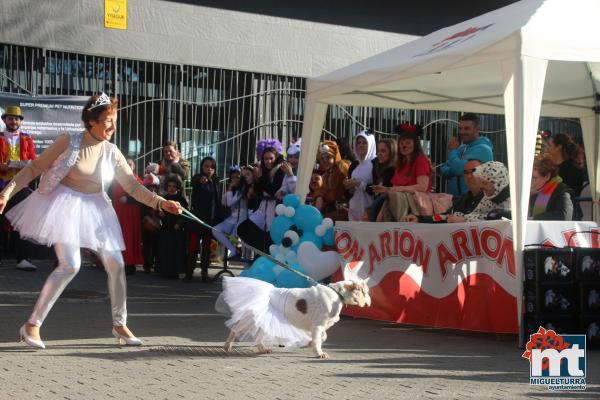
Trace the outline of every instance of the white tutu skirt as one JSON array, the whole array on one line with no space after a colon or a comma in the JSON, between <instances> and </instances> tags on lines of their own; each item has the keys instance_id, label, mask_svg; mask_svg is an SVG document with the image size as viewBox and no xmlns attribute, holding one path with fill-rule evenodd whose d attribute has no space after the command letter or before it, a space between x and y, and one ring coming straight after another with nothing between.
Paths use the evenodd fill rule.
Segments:
<instances>
[{"instance_id":1,"label":"white tutu skirt","mask_svg":"<svg viewBox=\"0 0 600 400\"><path fill-rule=\"evenodd\" d=\"M262 343L269 345L282 345L288 347L302 347L307 345L311 339L310 332L291 325L285 317L274 305L281 301L286 289L275 288L272 284L257 279L242 277L223 277L223 292L218 301L217 310L225 314L230 313L230 319L225 322L226 326L235 332L238 340L244 342ZM222 303L222 300L227 305L226 309Z\"/></svg>"},{"instance_id":2,"label":"white tutu skirt","mask_svg":"<svg viewBox=\"0 0 600 400\"><path fill-rule=\"evenodd\" d=\"M50 194L42 194L36 191L9 211L6 215L14 229L18 231L21 237L37 243L49 246L58 243L98 250L116 251L125 249L121 228L112 205L101 192L91 194L87 194L75 191L63 185L58 185Z\"/></svg>"}]
</instances>

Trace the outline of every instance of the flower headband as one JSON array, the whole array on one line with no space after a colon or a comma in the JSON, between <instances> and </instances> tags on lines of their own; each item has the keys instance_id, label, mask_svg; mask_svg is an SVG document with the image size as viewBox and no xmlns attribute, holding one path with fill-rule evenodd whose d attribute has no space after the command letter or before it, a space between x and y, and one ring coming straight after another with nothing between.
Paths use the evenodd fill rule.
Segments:
<instances>
[{"instance_id":1,"label":"flower headband","mask_svg":"<svg viewBox=\"0 0 600 400\"><path fill-rule=\"evenodd\" d=\"M229 167L228 173L230 174L238 172L238 173L241 172L241 169L239 165L233 165Z\"/></svg>"},{"instance_id":2,"label":"flower headband","mask_svg":"<svg viewBox=\"0 0 600 400\"><path fill-rule=\"evenodd\" d=\"M402 123L400 126L401 133L402 132L404 132L412 134L417 134L418 128L416 124Z\"/></svg>"},{"instance_id":3,"label":"flower headband","mask_svg":"<svg viewBox=\"0 0 600 400\"><path fill-rule=\"evenodd\" d=\"M261 159L264 152L267 148L273 148L280 155L283 151L283 147L280 141L276 139L265 139L257 142L256 147L256 154L259 159Z\"/></svg>"},{"instance_id":4,"label":"flower headband","mask_svg":"<svg viewBox=\"0 0 600 400\"><path fill-rule=\"evenodd\" d=\"M111 103L111 98L103 92L101 94L96 100L88 109L88 111L101 106L110 105Z\"/></svg>"},{"instance_id":5,"label":"flower headband","mask_svg":"<svg viewBox=\"0 0 600 400\"><path fill-rule=\"evenodd\" d=\"M300 153L301 145L301 139L298 139L297 141L291 144L290 145L287 150L287 154L288 156L292 155L296 155Z\"/></svg>"},{"instance_id":6,"label":"flower headband","mask_svg":"<svg viewBox=\"0 0 600 400\"><path fill-rule=\"evenodd\" d=\"M417 124L411 124L407 122L404 122L399 125L399 134L401 138L407 138L418 139L422 138L423 130L421 126Z\"/></svg>"}]
</instances>

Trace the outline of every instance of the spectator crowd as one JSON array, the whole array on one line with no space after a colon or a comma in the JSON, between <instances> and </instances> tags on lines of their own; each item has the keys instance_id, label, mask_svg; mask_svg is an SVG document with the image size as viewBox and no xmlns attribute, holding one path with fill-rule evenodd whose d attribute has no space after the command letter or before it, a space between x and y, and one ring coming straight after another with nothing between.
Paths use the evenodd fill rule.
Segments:
<instances>
[{"instance_id":1,"label":"spectator crowd","mask_svg":"<svg viewBox=\"0 0 600 400\"><path fill-rule=\"evenodd\" d=\"M147 165L143 182L147 187L162 194L167 199L178 201L198 217L216 228L211 230L185 220L181 216L166 215L147 209L130 213L131 223L123 221L125 236L142 242L142 246L128 246L125 257L127 264L143 264L146 272L153 270L166 277L176 277L185 272L185 281L191 281L199 252L203 280L207 280L213 239L217 240L229 261L242 257L240 246L232 237L238 236L259 249L268 251L271 241L268 233L277 206L286 194L295 192L298 168L313 168L306 202L313 205L325 216L334 220L399 222L410 223L450 223L510 218L510 194L508 170L502 162L495 160L492 142L480 133L480 126L477 116L469 113L459 117L458 137L453 137L447 142L447 160L435 170L421 145L423 131L420 126L404 123L399 126L395 136L377 140L370 130L361 131L353 137L351 149L339 142L326 140L320 144L315 166L299 166L300 140L292 142L286 152L277 139L259 140L256 146L256 163L243 166L233 165L229 167L224 187L220 185L216 159L206 156L200 163L199 171L191 177L191 201L187 199L183 184L190 173L189 163L181 158L175 143L168 142L163 149L164 158L160 163ZM581 193L585 180L583 151L568 134L550 135L546 132L539 135L533 171L529 207L529 218L539 220L569 220L581 218L581 209L575 200ZM433 183L436 172L446 181L447 193L435 193ZM113 188L113 200L126 205L130 203L117 188ZM134 226L141 226L141 233L129 232ZM144 223L135 225L141 218Z\"/></svg>"},{"instance_id":2,"label":"spectator crowd","mask_svg":"<svg viewBox=\"0 0 600 400\"><path fill-rule=\"evenodd\" d=\"M459 117L458 137L452 137L447 144L447 159L435 169L421 145L423 131L420 126L404 123L399 126L395 135L377 140L370 130L361 131L352 138L351 148L340 142L325 140L320 144L315 165L299 165L300 140L293 140L286 152L278 139L259 140L256 146L256 162L245 166L230 165L223 183L219 179L216 160L209 156L201 160L198 171L190 171L190 163L182 158L175 142L167 142L163 148L163 159L157 163L150 163L138 179L149 189L179 203L199 218L215 228L211 230L178 216L157 211L141 205L130 198L116 182L111 189L112 200L122 228L127 249L124 254L127 273L135 273L135 265L142 265L145 272L153 271L165 277L176 278L185 273L184 281L191 281L200 254L201 279L207 280L214 240L218 241L230 261L244 256L234 237L238 236L255 247L267 251L271 242L268 232L277 206L286 194L295 192L298 168L312 168L312 173L306 202L315 206L323 215L335 220L418 223L450 223L510 218L510 194L508 170L502 162L495 160L492 142L480 133L480 126L477 116L469 113ZM550 135L546 132L539 135L531 182L529 218L539 220L564 220L581 219L582 211L575 199L580 195L586 180L583 151L568 134ZM446 180L447 193L436 193L434 173ZM185 181L191 181L191 198L185 192ZM129 160L130 166L134 169L134 160Z\"/></svg>"}]
</instances>

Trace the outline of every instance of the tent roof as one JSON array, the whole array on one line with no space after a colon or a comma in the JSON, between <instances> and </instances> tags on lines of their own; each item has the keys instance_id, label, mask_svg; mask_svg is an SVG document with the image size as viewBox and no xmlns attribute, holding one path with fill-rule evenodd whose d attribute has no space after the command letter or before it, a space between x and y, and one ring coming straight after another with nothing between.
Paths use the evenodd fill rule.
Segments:
<instances>
[{"instance_id":1,"label":"tent roof","mask_svg":"<svg viewBox=\"0 0 600 400\"><path fill-rule=\"evenodd\" d=\"M307 97L322 103L420 109L436 109L490 113L504 113L502 62L524 56L549 60L543 99L542 115L566 117L590 115L595 104L593 87L589 82L600 70L600 25L595 20L600 13L600 0L526 0L502 8L450 27L325 75L309 80Z\"/></svg>"}]
</instances>

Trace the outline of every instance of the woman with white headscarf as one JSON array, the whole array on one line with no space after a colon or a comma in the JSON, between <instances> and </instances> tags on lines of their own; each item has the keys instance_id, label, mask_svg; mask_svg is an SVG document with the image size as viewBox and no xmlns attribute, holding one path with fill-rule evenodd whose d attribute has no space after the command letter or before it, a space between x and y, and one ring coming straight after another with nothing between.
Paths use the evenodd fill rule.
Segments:
<instances>
[{"instance_id":1,"label":"woman with white headscarf","mask_svg":"<svg viewBox=\"0 0 600 400\"><path fill-rule=\"evenodd\" d=\"M490 218L489 214L493 212L497 213L510 210L510 194L508 170L503 163L496 161L490 161L476 167L473 171L473 176L477 179L484 194L483 198L472 212L465 214L458 212L448 216L448 222L481 221L495 218Z\"/></svg>"},{"instance_id":2,"label":"woman with white headscarf","mask_svg":"<svg viewBox=\"0 0 600 400\"><path fill-rule=\"evenodd\" d=\"M365 130L356 135L353 145L354 151L357 161L353 162L349 169L349 178L344 181L344 188L352 194L349 203L349 208L348 217L350 221L362 221L366 209L373 203L373 196L366 192L367 186L373 183L373 161L376 157L376 141L374 136L369 130Z\"/></svg>"}]
</instances>

